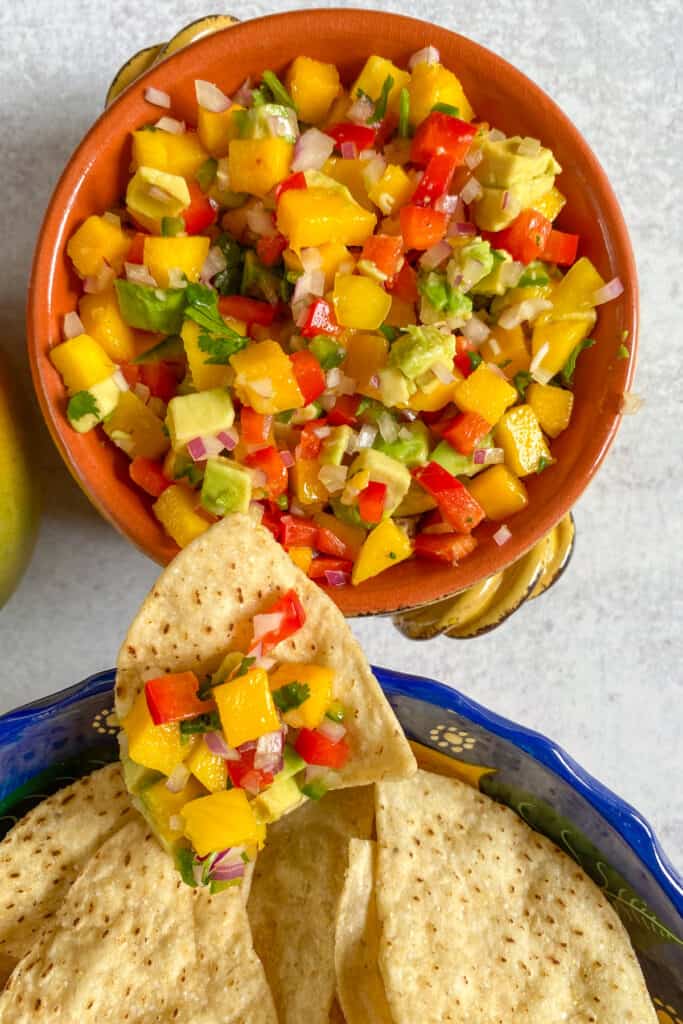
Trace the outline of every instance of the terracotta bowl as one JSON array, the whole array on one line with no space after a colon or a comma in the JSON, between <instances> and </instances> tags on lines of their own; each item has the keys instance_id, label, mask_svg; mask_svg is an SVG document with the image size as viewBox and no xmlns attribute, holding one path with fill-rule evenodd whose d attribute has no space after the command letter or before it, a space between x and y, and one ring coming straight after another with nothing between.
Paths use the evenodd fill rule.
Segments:
<instances>
[{"instance_id":1,"label":"terracotta bowl","mask_svg":"<svg viewBox=\"0 0 683 1024\"><path fill-rule=\"evenodd\" d=\"M62 317L76 306L79 285L64 252L67 240L84 218L115 203L125 191L130 155L129 133L159 113L143 99L149 85L170 93L174 115L192 123L195 115L194 79L212 79L229 94L249 75L258 75L266 66L280 72L300 52L338 65L346 82L350 81L370 53L377 51L404 66L411 54L430 42L439 49L444 63L458 74L479 118L488 120L503 131L538 137L551 146L564 170L557 184L569 199L558 226L581 235L581 254L590 257L606 280L618 275L626 288L620 299L601 308L595 336L599 343L582 355L576 376L575 403L571 425L552 446L558 462L543 474L526 479L531 499L526 510L511 519L512 538L501 548L491 539L496 526L479 528L479 548L456 569L412 560L353 589L350 585L330 592L346 615L390 612L434 601L464 589L514 562L560 520L582 493L602 461L620 423L620 395L629 388L634 373L638 309L636 272L629 238L616 198L598 161L571 121L540 88L500 57L468 39L428 23L393 14L355 10L313 10L281 14L239 24L198 41L160 63L129 87L95 123L71 158L52 196L37 243L28 302L28 344L36 390L50 431L72 474L102 515L150 557L164 564L178 551L154 517L149 500L128 481L128 458L95 432L79 436L65 418L65 392L60 378L48 359L49 349L61 341ZM631 353L629 361L615 358L623 331L628 331Z\"/></svg>"}]
</instances>

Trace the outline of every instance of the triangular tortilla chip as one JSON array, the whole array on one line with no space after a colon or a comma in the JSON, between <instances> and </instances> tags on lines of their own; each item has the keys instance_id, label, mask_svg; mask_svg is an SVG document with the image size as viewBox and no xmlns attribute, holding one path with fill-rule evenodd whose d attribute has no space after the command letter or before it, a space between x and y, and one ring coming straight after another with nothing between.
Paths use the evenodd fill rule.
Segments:
<instances>
[{"instance_id":1,"label":"triangular tortilla chip","mask_svg":"<svg viewBox=\"0 0 683 1024\"><path fill-rule=\"evenodd\" d=\"M76 880L56 914L54 928L48 929L17 967L0 999L0 1023L10 1024L119 1024L125 1018L127 1024L157 1024L161 1021L177 1024L278 1024L262 965L254 952L242 892L237 888L212 896L206 891L183 885L171 862L142 821L134 820L102 845Z\"/></svg>"},{"instance_id":2,"label":"triangular tortilla chip","mask_svg":"<svg viewBox=\"0 0 683 1024\"><path fill-rule=\"evenodd\" d=\"M294 587L306 611L306 623L296 634L276 647L272 657L291 662L315 662L335 670L334 696L350 711L345 722L352 756L340 774L340 786L358 786L380 779L405 777L415 770L415 759L398 723L344 617L320 588L303 574L265 528L255 527L249 516L231 515L212 527L180 552L157 581L131 626L119 653L116 686L116 709L120 719L125 717L146 680L168 672L192 670L201 676L215 670L229 648L245 651L251 638L251 618L273 604L282 593Z\"/></svg>"},{"instance_id":3,"label":"triangular tortilla chip","mask_svg":"<svg viewBox=\"0 0 683 1024\"><path fill-rule=\"evenodd\" d=\"M376 894L381 930L379 962L395 1024L466 1024L497 1024L501 1021L530 1024L570 1021L575 1024L658 1024L640 968L623 925L602 892L572 860L545 837L532 831L514 812L459 781L420 771L412 779L377 786L378 865Z\"/></svg>"}]
</instances>

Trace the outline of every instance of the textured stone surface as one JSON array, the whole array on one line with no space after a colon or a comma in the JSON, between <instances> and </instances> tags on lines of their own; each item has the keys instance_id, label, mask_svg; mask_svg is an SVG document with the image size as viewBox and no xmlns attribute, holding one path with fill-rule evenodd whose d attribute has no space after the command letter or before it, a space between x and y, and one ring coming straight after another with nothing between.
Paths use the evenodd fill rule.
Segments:
<instances>
[{"instance_id":1,"label":"textured stone surface","mask_svg":"<svg viewBox=\"0 0 683 1024\"><path fill-rule=\"evenodd\" d=\"M683 791L679 784L682 681L681 505L680 384L681 164L683 160L680 41L683 36L683 14L678 0L536 3L454 5L436 0L415 4L374 0L371 6L418 14L469 35L514 62L553 95L587 137L613 182L633 237L642 285L641 357L636 389L648 399L642 414L626 421L604 468L576 509L579 535L573 566L556 589L489 636L470 642L440 640L418 646L399 637L389 622L359 621L354 627L374 662L441 678L501 713L557 738L577 760L649 816L673 859L683 868ZM1 345L15 354L18 375L29 390L24 351L24 298L34 240L47 199L66 159L98 112L112 73L129 55L215 7L204 0L168 0L162 5L121 0L114 5L72 0L6 0L0 7L0 87L3 267L0 276ZM0 615L0 648L3 658L0 711L60 688L114 661L123 628L155 577L156 569L99 518L67 475L35 413L34 457L45 487L45 515L35 559L20 589ZM250 2L233 11L244 18L291 6Z\"/></svg>"}]
</instances>

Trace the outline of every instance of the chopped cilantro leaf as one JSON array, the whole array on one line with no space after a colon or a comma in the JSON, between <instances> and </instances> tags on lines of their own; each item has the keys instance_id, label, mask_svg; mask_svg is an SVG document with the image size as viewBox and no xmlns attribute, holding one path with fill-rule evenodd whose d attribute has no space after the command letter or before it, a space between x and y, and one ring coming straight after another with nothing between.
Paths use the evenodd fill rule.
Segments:
<instances>
[{"instance_id":1,"label":"chopped cilantro leaf","mask_svg":"<svg viewBox=\"0 0 683 1024\"><path fill-rule=\"evenodd\" d=\"M552 465L552 460L545 457L546 456L541 456L538 461L538 463L535 471L538 475L541 473L551 465Z\"/></svg>"},{"instance_id":2,"label":"chopped cilantro leaf","mask_svg":"<svg viewBox=\"0 0 683 1024\"><path fill-rule=\"evenodd\" d=\"M197 887L197 882L194 876L194 869L195 860L193 850L187 847L180 847L175 854L175 861L178 870L184 883L193 888Z\"/></svg>"},{"instance_id":3,"label":"chopped cilantro leaf","mask_svg":"<svg viewBox=\"0 0 683 1024\"><path fill-rule=\"evenodd\" d=\"M219 312L216 293L210 288L197 284L190 284L186 290L188 303L184 313L185 317L197 323L202 330L199 337L199 349L211 356L205 362L215 365L226 365L231 355L245 347L249 341L226 324Z\"/></svg>"},{"instance_id":4,"label":"chopped cilantro leaf","mask_svg":"<svg viewBox=\"0 0 683 1024\"><path fill-rule=\"evenodd\" d=\"M438 102L431 107L431 112L439 112L454 117L459 117L459 108L450 104L442 102Z\"/></svg>"},{"instance_id":5,"label":"chopped cilantro leaf","mask_svg":"<svg viewBox=\"0 0 683 1024\"><path fill-rule=\"evenodd\" d=\"M283 105L291 108L297 110L295 103L285 87L276 74L271 70L264 70L262 77L263 81L267 86L272 94L275 101Z\"/></svg>"},{"instance_id":6,"label":"chopped cilantro leaf","mask_svg":"<svg viewBox=\"0 0 683 1024\"><path fill-rule=\"evenodd\" d=\"M247 673L256 660L257 658L245 656L242 660L240 664L231 676L232 679L240 677Z\"/></svg>"},{"instance_id":7,"label":"chopped cilantro leaf","mask_svg":"<svg viewBox=\"0 0 683 1024\"><path fill-rule=\"evenodd\" d=\"M397 556L395 552L393 551L389 551L388 554L389 559L394 560L396 560Z\"/></svg>"},{"instance_id":8,"label":"chopped cilantro leaf","mask_svg":"<svg viewBox=\"0 0 683 1024\"><path fill-rule=\"evenodd\" d=\"M180 731L181 737L195 734L218 731L221 727L219 715L217 711L214 711L199 715L194 718L186 720L180 722Z\"/></svg>"},{"instance_id":9,"label":"chopped cilantro leaf","mask_svg":"<svg viewBox=\"0 0 683 1024\"><path fill-rule=\"evenodd\" d=\"M300 707L310 696L310 690L309 685L294 681L285 685L274 691L272 695L275 705L280 711L285 712Z\"/></svg>"},{"instance_id":10,"label":"chopped cilantro leaf","mask_svg":"<svg viewBox=\"0 0 683 1024\"><path fill-rule=\"evenodd\" d=\"M398 136L402 138L408 138L410 134L410 126L409 122L410 110L410 95L407 88L402 88L400 93L399 104L399 115Z\"/></svg>"},{"instance_id":11,"label":"chopped cilantro leaf","mask_svg":"<svg viewBox=\"0 0 683 1024\"><path fill-rule=\"evenodd\" d=\"M562 376L565 384L570 385L572 382L578 357L582 351L596 345L595 339L589 338L585 338L574 348L562 370Z\"/></svg>"},{"instance_id":12,"label":"chopped cilantro leaf","mask_svg":"<svg viewBox=\"0 0 683 1024\"><path fill-rule=\"evenodd\" d=\"M215 158L210 157L200 166L195 176L198 183L201 189L204 193L208 192L215 179L217 173L218 163Z\"/></svg>"},{"instance_id":13,"label":"chopped cilantro leaf","mask_svg":"<svg viewBox=\"0 0 683 1024\"><path fill-rule=\"evenodd\" d=\"M369 120L370 124L379 122L385 117L387 108L388 98L394 83L394 78L390 74L384 81L379 98L375 103L373 112Z\"/></svg>"},{"instance_id":14,"label":"chopped cilantro leaf","mask_svg":"<svg viewBox=\"0 0 683 1024\"><path fill-rule=\"evenodd\" d=\"M620 345L617 351L617 359L628 359L630 355L629 350L625 344L620 344Z\"/></svg>"},{"instance_id":15,"label":"chopped cilantro leaf","mask_svg":"<svg viewBox=\"0 0 683 1024\"><path fill-rule=\"evenodd\" d=\"M332 721L341 722L345 719L345 710L342 704L338 701L334 701L327 710L325 716Z\"/></svg>"},{"instance_id":16,"label":"chopped cilantro leaf","mask_svg":"<svg viewBox=\"0 0 683 1024\"><path fill-rule=\"evenodd\" d=\"M396 340L400 333L400 330L396 327L386 324L382 324L379 329L386 339L390 343Z\"/></svg>"},{"instance_id":17,"label":"chopped cilantro leaf","mask_svg":"<svg viewBox=\"0 0 683 1024\"><path fill-rule=\"evenodd\" d=\"M512 361L511 359L507 359L497 364L500 369L504 369L509 365L510 365Z\"/></svg>"},{"instance_id":18,"label":"chopped cilantro leaf","mask_svg":"<svg viewBox=\"0 0 683 1024\"><path fill-rule=\"evenodd\" d=\"M467 355L468 355L471 367L473 371L481 364L483 360L481 355L477 352L473 351L468 351Z\"/></svg>"},{"instance_id":19,"label":"chopped cilantro leaf","mask_svg":"<svg viewBox=\"0 0 683 1024\"><path fill-rule=\"evenodd\" d=\"M73 395L69 401L67 409L67 415L70 421L74 422L79 420L87 415L92 415L99 418L100 414L96 399L88 390L82 390Z\"/></svg>"},{"instance_id":20,"label":"chopped cilantro leaf","mask_svg":"<svg viewBox=\"0 0 683 1024\"><path fill-rule=\"evenodd\" d=\"M207 675L202 682L201 681L197 691L197 695L200 700L205 700L210 698L214 684L213 683L211 675Z\"/></svg>"},{"instance_id":21,"label":"chopped cilantro leaf","mask_svg":"<svg viewBox=\"0 0 683 1024\"><path fill-rule=\"evenodd\" d=\"M524 398L526 390L532 380L531 374L527 371L520 371L514 375L513 382L515 387L522 398Z\"/></svg>"}]
</instances>

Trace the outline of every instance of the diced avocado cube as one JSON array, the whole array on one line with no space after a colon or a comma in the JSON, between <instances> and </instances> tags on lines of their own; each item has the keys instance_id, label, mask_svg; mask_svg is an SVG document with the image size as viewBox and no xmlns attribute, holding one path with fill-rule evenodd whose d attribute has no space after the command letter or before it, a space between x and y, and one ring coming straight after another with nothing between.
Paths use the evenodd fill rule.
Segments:
<instances>
[{"instance_id":1,"label":"diced avocado cube","mask_svg":"<svg viewBox=\"0 0 683 1024\"><path fill-rule=\"evenodd\" d=\"M488 467L484 464L475 464L472 455L467 456L458 452L446 441L441 441L431 454L430 460L438 463L454 476L463 476L472 477ZM477 448L490 448L494 445L492 435L490 432L477 444Z\"/></svg>"},{"instance_id":2,"label":"diced avocado cube","mask_svg":"<svg viewBox=\"0 0 683 1024\"><path fill-rule=\"evenodd\" d=\"M67 416L72 427L78 432L87 432L107 417L115 408L118 403L121 392L113 378L108 378L87 389L76 393L70 398L67 408Z\"/></svg>"},{"instance_id":3,"label":"diced avocado cube","mask_svg":"<svg viewBox=\"0 0 683 1024\"><path fill-rule=\"evenodd\" d=\"M204 465L193 460L185 450L174 451L170 448L164 460L163 471L167 478L174 480L187 479L191 486L195 487L202 482L205 470Z\"/></svg>"},{"instance_id":4,"label":"diced avocado cube","mask_svg":"<svg viewBox=\"0 0 683 1024\"><path fill-rule=\"evenodd\" d=\"M265 824L269 824L276 821L301 803L305 798L292 776L285 778L276 778L272 785L257 796L251 804L252 810L258 822Z\"/></svg>"},{"instance_id":5,"label":"diced avocado cube","mask_svg":"<svg viewBox=\"0 0 683 1024\"><path fill-rule=\"evenodd\" d=\"M400 428L399 435L393 442L386 442L379 433L373 445L374 449L380 451L403 464L409 469L426 464L429 456L429 445L430 433L425 424L420 421L415 421Z\"/></svg>"},{"instance_id":6,"label":"diced avocado cube","mask_svg":"<svg viewBox=\"0 0 683 1024\"><path fill-rule=\"evenodd\" d=\"M420 515L437 507L437 502L413 479L409 490L396 511L396 517L402 517Z\"/></svg>"},{"instance_id":7,"label":"diced avocado cube","mask_svg":"<svg viewBox=\"0 0 683 1024\"><path fill-rule=\"evenodd\" d=\"M352 526L361 527L370 526L361 519L357 505L349 505L342 503L339 498L331 498L330 502L334 515L342 522Z\"/></svg>"},{"instance_id":8,"label":"diced avocado cube","mask_svg":"<svg viewBox=\"0 0 683 1024\"><path fill-rule=\"evenodd\" d=\"M484 295L503 295L509 286L505 283L503 269L513 261L510 254L503 250L492 250L492 265L488 274L477 282L472 288L473 293Z\"/></svg>"},{"instance_id":9,"label":"diced avocado cube","mask_svg":"<svg viewBox=\"0 0 683 1024\"><path fill-rule=\"evenodd\" d=\"M201 503L209 512L220 516L236 512L248 512L251 496L251 478L247 472L234 462L222 457L215 457L207 460L201 494Z\"/></svg>"},{"instance_id":10,"label":"diced avocado cube","mask_svg":"<svg viewBox=\"0 0 683 1024\"><path fill-rule=\"evenodd\" d=\"M245 251L241 285L241 294L264 300L275 305L283 297L282 292L283 282L281 278L262 264L254 250Z\"/></svg>"},{"instance_id":11,"label":"diced avocado cube","mask_svg":"<svg viewBox=\"0 0 683 1024\"><path fill-rule=\"evenodd\" d=\"M349 479L357 473L367 469L371 481L387 484L387 489L384 510L384 518L390 516L398 506L408 491L411 481L411 474L407 467L392 457L374 449L365 449L356 458L351 465L349 471Z\"/></svg>"},{"instance_id":12,"label":"diced avocado cube","mask_svg":"<svg viewBox=\"0 0 683 1024\"><path fill-rule=\"evenodd\" d=\"M229 392L222 387L206 391L173 397L168 405L166 423L174 450L181 448L194 438L202 436L215 436L219 433L232 427L234 420L234 409Z\"/></svg>"},{"instance_id":13,"label":"diced avocado cube","mask_svg":"<svg viewBox=\"0 0 683 1024\"><path fill-rule=\"evenodd\" d=\"M180 335L174 334L169 336L143 352L133 360L133 365L142 365L164 361L177 361L185 357L185 352L183 342Z\"/></svg>"},{"instance_id":14,"label":"diced avocado cube","mask_svg":"<svg viewBox=\"0 0 683 1024\"><path fill-rule=\"evenodd\" d=\"M318 360L324 370L329 370L340 366L346 356L346 351L342 345L333 338L323 335L317 335L311 340L309 348L311 352Z\"/></svg>"},{"instance_id":15,"label":"diced avocado cube","mask_svg":"<svg viewBox=\"0 0 683 1024\"><path fill-rule=\"evenodd\" d=\"M415 390L415 386L403 373L400 369L393 367L387 367L379 371L379 389L382 402L386 407L391 407L407 405L412 394Z\"/></svg>"},{"instance_id":16,"label":"diced avocado cube","mask_svg":"<svg viewBox=\"0 0 683 1024\"><path fill-rule=\"evenodd\" d=\"M352 435L352 430L347 424L332 428L330 435L323 442L320 457L321 464L332 465L341 465L344 455L346 454L349 442Z\"/></svg>"},{"instance_id":17,"label":"diced avocado cube","mask_svg":"<svg viewBox=\"0 0 683 1024\"><path fill-rule=\"evenodd\" d=\"M168 289L154 288L118 278L115 285L122 318L128 325L145 331L168 334L180 333L186 301L185 289Z\"/></svg>"},{"instance_id":18,"label":"diced avocado cube","mask_svg":"<svg viewBox=\"0 0 683 1024\"><path fill-rule=\"evenodd\" d=\"M429 371L435 364L441 363L448 368L452 366L455 355L455 337L449 333L444 333L433 327L407 325L402 334L392 345L389 357L389 365L398 368L407 378L414 379Z\"/></svg>"},{"instance_id":19,"label":"diced avocado cube","mask_svg":"<svg viewBox=\"0 0 683 1024\"><path fill-rule=\"evenodd\" d=\"M283 768L275 777L275 781L292 777L297 774L305 768L306 764L303 758L297 753L295 749L288 744L285 744L283 752Z\"/></svg>"},{"instance_id":20,"label":"diced avocado cube","mask_svg":"<svg viewBox=\"0 0 683 1024\"><path fill-rule=\"evenodd\" d=\"M447 273L449 283L466 291L472 290L480 281L488 276L493 269L494 258L490 243L480 238L476 238L456 251L453 258L449 261Z\"/></svg>"},{"instance_id":21,"label":"diced avocado cube","mask_svg":"<svg viewBox=\"0 0 683 1024\"><path fill-rule=\"evenodd\" d=\"M126 755L122 755L121 760L124 782L129 792L136 794L156 782L163 777L161 773L138 764Z\"/></svg>"}]
</instances>

